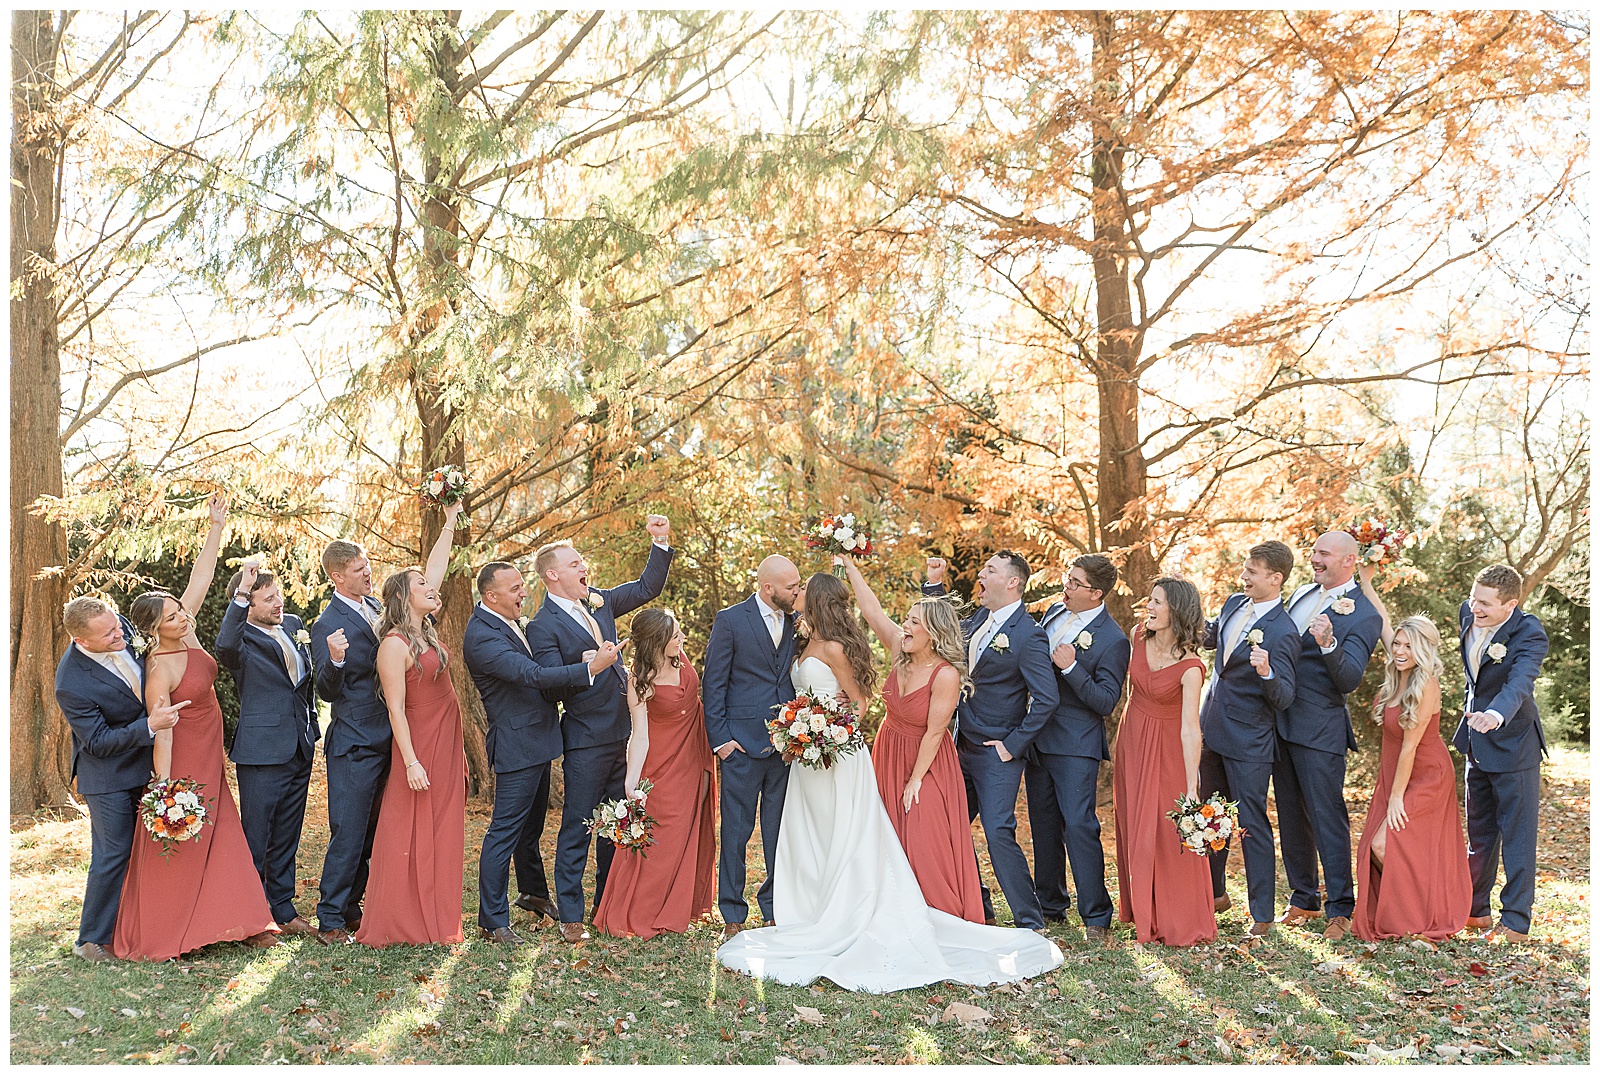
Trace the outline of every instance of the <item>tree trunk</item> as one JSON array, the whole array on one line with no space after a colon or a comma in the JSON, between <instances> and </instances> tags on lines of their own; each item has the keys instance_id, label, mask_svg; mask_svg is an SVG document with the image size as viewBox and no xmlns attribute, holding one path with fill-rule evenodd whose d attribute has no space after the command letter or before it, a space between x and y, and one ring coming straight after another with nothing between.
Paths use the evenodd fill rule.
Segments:
<instances>
[{"instance_id":1,"label":"tree trunk","mask_svg":"<svg viewBox=\"0 0 1600 1075\"><path fill-rule=\"evenodd\" d=\"M53 115L53 91L58 37L47 11L13 12L12 54L11 249L10 347L11 435L10 730L11 736L10 807L13 814L64 801L70 781L70 733L54 700L54 671L68 640L60 619L65 590L60 573L40 574L67 561L63 528L26 510L41 496L63 494L63 470L60 446L60 370L53 276L57 217L57 171L62 149Z\"/></svg>"}]
</instances>

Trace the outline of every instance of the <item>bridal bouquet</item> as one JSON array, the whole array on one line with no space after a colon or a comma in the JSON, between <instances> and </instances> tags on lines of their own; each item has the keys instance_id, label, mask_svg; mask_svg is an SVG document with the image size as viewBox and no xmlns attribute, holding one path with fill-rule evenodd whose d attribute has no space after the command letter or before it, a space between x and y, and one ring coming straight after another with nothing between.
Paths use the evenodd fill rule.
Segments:
<instances>
[{"instance_id":1,"label":"bridal bouquet","mask_svg":"<svg viewBox=\"0 0 1600 1075\"><path fill-rule=\"evenodd\" d=\"M1185 848L1202 857L1223 849L1229 836L1245 836L1237 820L1237 803L1227 801L1219 791L1203 800L1197 800L1185 795L1176 800L1176 808L1165 815L1173 820Z\"/></svg>"},{"instance_id":2,"label":"bridal bouquet","mask_svg":"<svg viewBox=\"0 0 1600 1075\"><path fill-rule=\"evenodd\" d=\"M189 778L170 778L163 780L154 777L140 801L140 815L144 828L162 844L161 856L169 857L178 844L198 838L209 815L205 799L199 794L205 786Z\"/></svg>"},{"instance_id":3,"label":"bridal bouquet","mask_svg":"<svg viewBox=\"0 0 1600 1075\"><path fill-rule=\"evenodd\" d=\"M453 465L446 465L434 469L425 476L419 491L419 496L423 503L429 506L442 508L464 500L469 490L466 474L461 468Z\"/></svg>"},{"instance_id":4,"label":"bridal bouquet","mask_svg":"<svg viewBox=\"0 0 1600 1075\"><path fill-rule=\"evenodd\" d=\"M646 812L645 801L654 786L649 780L642 780L637 786L642 798L635 799L625 796L621 799L601 803L597 806L593 815L583 823L589 833L608 839L619 848L630 850L643 856L647 848L656 842L651 830L656 826L657 821Z\"/></svg>"},{"instance_id":5,"label":"bridal bouquet","mask_svg":"<svg viewBox=\"0 0 1600 1075\"><path fill-rule=\"evenodd\" d=\"M874 551L869 533L864 525L858 522L854 513L847 512L840 514L824 514L818 523L808 530L804 539L808 548L829 555L846 555L859 558L872 555Z\"/></svg>"},{"instance_id":6,"label":"bridal bouquet","mask_svg":"<svg viewBox=\"0 0 1600 1075\"><path fill-rule=\"evenodd\" d=\"M1383 566L1398 561L1400 549L1411 543L1414 536L1411 532L1399 528L1391 530L1374 518L1370 518L1358 526L1346 530L1360 545L1360 558L1362 562Z\"/></svg>"},{"instance_id":7,"label":"bridal bouquet","mask_svg":"<svg viewBox=\"0 0 1600 1075\"><path fill-rule=\"evenodd\" d=\"M779 713L768 724L772 742L785 763L798 762L814 769L828 769L839 759L863 747L865 742L854 707L847 700L837 697L803 694L780 706L775 706Z\"/></svg>"}]
</instances>

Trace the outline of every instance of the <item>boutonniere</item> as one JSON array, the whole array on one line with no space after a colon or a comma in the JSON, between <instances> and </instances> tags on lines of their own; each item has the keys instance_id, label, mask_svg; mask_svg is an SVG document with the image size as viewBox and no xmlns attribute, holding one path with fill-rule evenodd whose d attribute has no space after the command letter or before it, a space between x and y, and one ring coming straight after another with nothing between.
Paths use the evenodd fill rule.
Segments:
<instances>
[{"instance_id":1,"label":"boutonniere","mask_svg":"<svg viewBox=\"0 0 1600 1075\"><path fill-rule=\"evenodd\" d=\"M1343 615L1348 615L1354 612L1356 606L1354 600L1348 597L1342 597L1333 601L1330 605L1330 610L1336 614Z\"/></svg>"},{"instance_id":2,"label":"boutonniere","mask_svg":"<svg viewBox=\"0 0 1600 1075\"><path fill-rule=\"evenodd\" d=\"M598 610L604 605L604 597L599 593L595 591L589 591L587 598L587 604L593 610Z\"/></svg>"},{"instance_id":3,"label":"boutonniere","mask_svg":"<svg viewBox=\"0 0 1600 1075\"><path fill-rule=\"evenodd\" d=\"M525 630L530 621L526 615L517 617L515 622L518 627Z\"/></svg>"},{"instance_id":4,"label":"boutonniere","mask_svg":"<svg viewBox=\"0 0 1600 1075\"><path fill-rule=\"evenodd\" d=\"M1256 628L1249 631L1246 637L1246 641L1253 645L1260 645L1264 639L1264 634L1261 628Z\"/></svg>"},{"instance_id":5,"label":"boutonniere","mask_svg":"<svg viewBox=\"0 0 1600 1075\"><path fill-rule=\"evenodd\" d=\"M1496 642L1487 647L1486 652L1493 662L1498 663L1502 661L1507 654L1507 648L1504 644Z\"/></svg>"},{"instance_id":6,"label":"boutonniere","mask_svg":"<svg viewBox=\"0 0 1600 1075\"><path fill-rule=\"evenodd\" d=\"M146 642L142 636L136 633L131 636L128 641L128 646L138 654L143 654L147 646ZM1504 646L1500 649L1504 652Z\"/></svg>"},{"instance_id":7,"label":"boutonniere","mask_svg":"<svg viewBox=\"0 0 1600 1075\"><path fill-rule=\"evenodd\" d=\"M989 648L999 652L1005 652L1010 650L1010 644L1008 635L1001 633L993 637Z\"/></svg>"},{"instance_id":8,"label":"boutonniere","mask_svg":"<svg viewBox=\"0 0 1600 1075\"><path fill-rule=\"evenodd\" d=\"M1079 650L1086 650L1092 646L1093 642L1093 636L1089 631L1085 630L1079 633L1074 641L1075 648Z\"/></svg>"}]
</instances>

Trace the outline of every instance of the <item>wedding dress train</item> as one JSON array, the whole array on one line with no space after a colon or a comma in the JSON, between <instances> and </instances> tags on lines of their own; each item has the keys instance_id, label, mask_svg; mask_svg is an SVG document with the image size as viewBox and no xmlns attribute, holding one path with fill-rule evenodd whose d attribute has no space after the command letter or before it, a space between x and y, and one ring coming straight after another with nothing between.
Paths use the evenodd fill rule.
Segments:
<instances>
[{"instance_id":1,"label":"wedding dress train","mask_svg":"<svg viewBox=\"0 0 1600 1075\"><path fill-rule=\"evenodd\" d=\"M718 949L718 960L728 968L785 984L804 985L824 976L848 991L882 993L948 981L984 986L1044 974L1063 962L1058 946L1034 931L979 925L928 907L879 796L869 751L861 749L821 771L796 764L791 769L774 862L774 916L778 925L739 932ZM836 694L839 685L824 661L811 657L797 663L791 673L797 692Z\"/></svg>"}]
</instances>

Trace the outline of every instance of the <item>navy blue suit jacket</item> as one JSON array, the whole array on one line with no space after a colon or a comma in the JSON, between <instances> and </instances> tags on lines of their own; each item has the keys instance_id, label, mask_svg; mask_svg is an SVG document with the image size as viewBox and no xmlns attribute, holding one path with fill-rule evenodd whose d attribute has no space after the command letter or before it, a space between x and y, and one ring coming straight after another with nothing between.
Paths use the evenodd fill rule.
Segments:
<instances>
[{"instance_id":1,"label":"navy blue suit jacket","mask_svg":"<svg viewBox=\"0 0 1600 1075\"><path fill-rule=\"evenodd\" d=\"M609 744L627 739L632 729L626 697L626 671L620 661L598 674L593 685L581 689L547 690L547 699L560 702L564 713L561 725L565 749ZM578 621L547 596L525 630L535 663L550 668L582 663L584 652L598 648L592 636ZM607 590L590 589L590 595L598 594L604 603L590 611L606 641L617 641L616 618L640 608L661 594L675 553L652 543L648 563L639 579Z\"/></svg>"},{"instance_id":2,"label":"navy blue suit jacket","mask_svg":"<svg viewBox=\"0 0 1600 1075\"><path fill-rule=\"evenodd\" d=\"M55 687L57 702L70 727L73 740L72 772L76 776L79 794L97 794L129 790L149 783L152 773L151 735L144 703L117 674L80 652L72 643L58 665ZM119 616L125 638L134 637L131 623ZM142 669L144 660L129 650Z\"/></svg>"},{"instance_id":3,"label":"navy blue suit jacket","mask_svg":"<svg viewBox=\"0 0 1600 1075\"><path fill-rule=\"evenodd\" d=\"M1131 657L1131 647L1128 638L1104 608L1094 619L1079 628L1092 636L1091 646L1077 649L1076 661L1070 672L1053 666L1059 694L1057 706L1033 743L1035 751L1110 761L1105 722L1121 699ZM1059 618L1070 614L1059 602L1047 609L1040 622L1048 639L1050 626ZM1075 637L1063 640L1076 647Z\"/></svg>"},{"instance_id":4,"label":"navy blue suit jacket","mask_svg":"<svg viewBox=\"0 0 1600 1075\"><path fill-rule=\"evenodd\" d=\"M463 659L482 700L488 723L486 751L495 773L512 772L551 761L563 754L563 742L556 704L545 697L543 690L573 690L588 687L589 673L584 663L548 668L536 663L513 628L478 604L469 619L463 641Z\"/></svg>"},{"instance_id":5,"label":"navy blue suit jacket","mask_svg":"<svg viewBox=\"0 0 1600 1075\"><path fill-rule=\"evenodd\" d=\"M1309 630L1300 635L1301 647L1294 677L1296 690L1290 704L1277 717L1278 734L1286 741L1335 754L1358 749L1346 698L1360 685L1382 631L1382 617L1358 586L1342 595L1351 599L1356 608L1345 615L1328 608L1327 613L1337 646L1325 655ZM1318 600L1309 594L1321 588L1313 584L1300 588L1285 608L1292 611L1297 599Z\"/></svg>"},{"instance_id":6,"label":"navy blue suit jacket","mask_svg":"<svg viewBox=\"0 0 1600 1075\"><path fill-rule=\"evenodd\" d=\"M331 703L332 717L324 747L326 755L342 757L358 746L386 750L393 739L386 704L382 696L375 665L379 640L366 620L334 594L311 628L313 653L318 665L316 688L319 696ZM328 656L327 637L342 627L348 646L342 667L336 667ZM369 596L364 601L376 610L380 606Z\"/></svg>"},{"instance_id":7,"label":"navy blue suit jacket","mask_svg":"<svg viewBox=\"0 0 1600 1075\"><path fill-rule=\"evenodd\" d=\"M755 595L716 614L706 652L704 672L701 678L705 725L712 749L734 740L752 757L764 757L773 752L767 721L774 717L775 707L796 697L790 672L797 650L793 614L785 614L779 645L774 647Z\"/></svg>"},{"instance_id":8,"label":"navy blue suit jacket","mask_svg":"<svg viewBox=\"0 0 1600 1075\"><path fill-rule=\"evenodd\" d=\"M230 599L215 644L217 662L230 670L236 683L240 707L238 723L229 757L238 765L277 765L293 759L302 743L313 745L320 735L313 698L315 667L309 646L292 642L302 626L300 618L286 613L281 624L302 661L303 673L298 683L292 683L279 645L260 631L247 625L247 608Z\"/></svg>"},{"instance_id":9,"label":"navy blue suit jacket","mask_svg":"<svg viewBox=\"0 0 1600 1075\"><path fill-rule=\"evenodd\" d=\"M1262 630L1262 647L1268 651L1273 678L1261 679L1250 662L1251 644L1242 638L1227 661L1223 660L1219 624L1229 624L1229 616L1239 607L1250 603L1247 596L1239 592L1227 598L1218 617L1207 624L1202 647L1215 649L1213 682L1200 715L1203 744L1218 755L1240 761L1271 761L1276 759L1276 728L1278 715L1292 703L1296 687L1296 666L1302 643L1293 621L1280 603L1256 621L1251 630Z\"/></svg>"},{"instance_id":10,"label":"navy blue suit jacket","mask_svg":"<svg viewBox=\"0 0 1600 1075\"><path fill-rule=\"evenodd\" d=\"M1547 636L1540 620L1517 607L1491 636L1489 646L1503 644L1508 652L1497 662L1485 650L1475 682L1467 661L1469 632L1474 622L1469 604L1464 602L1459 611L1462 666L1467 678L1471 712L1497 711L1506 722L1491 732L1481 733L1471 729L1463 716L1451 744L1477 767L1490 772L1512 772L1539 766L1542 754L1547 752L1545 736L1534 694L1534 685L1549 647Z\"/></svg>"}]
</instances>

